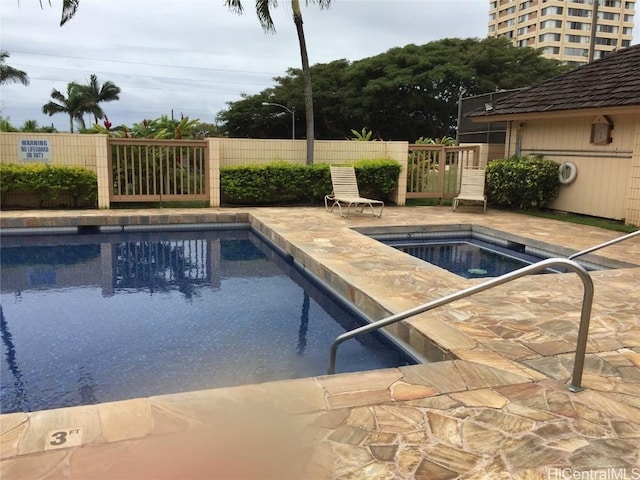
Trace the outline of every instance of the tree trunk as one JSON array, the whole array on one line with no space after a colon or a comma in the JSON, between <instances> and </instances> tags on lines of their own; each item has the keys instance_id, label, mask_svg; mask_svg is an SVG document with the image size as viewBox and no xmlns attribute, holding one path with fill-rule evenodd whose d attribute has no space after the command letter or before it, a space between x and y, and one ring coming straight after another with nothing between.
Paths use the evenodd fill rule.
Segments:
<instances>
[{"instance_id":1,"label":"tree trunk","mask_svg":"<svg viewBox=\"0 0 640 480\"><path fill-rule=\"evenodd\" d=\"M74 134L73 120L73 116L70 112L69 116L70 118L70 133Z\"/></svg>"},{"instance_id":2,"label":"tree trunk","mask_svg":"<svg viewBox=\"0 0 640 480\"><path fill-rule=\"evenodd\" d=\"M304 86L305 111L306 123L306 165L313 165L314 145L314 121L313 100L311 78L310 69L303 27L303 23L299 0L292 0L293 19L296 26L300 48Z\"/></svg>"}]
</instances>

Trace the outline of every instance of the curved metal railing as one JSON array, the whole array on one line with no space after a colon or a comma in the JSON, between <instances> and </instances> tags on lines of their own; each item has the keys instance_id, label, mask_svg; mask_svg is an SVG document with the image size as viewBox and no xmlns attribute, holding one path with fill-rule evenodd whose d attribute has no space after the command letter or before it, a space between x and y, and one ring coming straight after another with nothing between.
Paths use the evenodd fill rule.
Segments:
<instances>
[{"instance_id":1,"label":"curved metal railing","mask_svg":"<svg viewBox=\"0 0 640 480\"><path fill-rule=\"evenodd\" d=\"M551 258L492 279L419 306L401 313L390 316L339 335L332 343L330 349L328 374L335 374L336 355L338 346L345 341L360 335L371 332L400 321L475 294L509 282L518 278L539 272L551 267L561 266L576 273L582 281L584 288L579 329L576 350L572 380L568 390L575 392L583 390L581 384L583 371L594 290L592 279L584 267L571 260L560 258Z\"/></svg>"},{"instance_id":2,"label":"curved metal railing","mask_svg":"<svg viewBox=\"0 0 640 480\"><path fill-rule=\"evenodd\" d=\"M566 257L570 260L574 260L573 259L600 249L620 242L632 237L640 234L640 230L633 232L623 236L600 244L581 251L575 253L568 257Z\"/></svg>"}]
</instances>

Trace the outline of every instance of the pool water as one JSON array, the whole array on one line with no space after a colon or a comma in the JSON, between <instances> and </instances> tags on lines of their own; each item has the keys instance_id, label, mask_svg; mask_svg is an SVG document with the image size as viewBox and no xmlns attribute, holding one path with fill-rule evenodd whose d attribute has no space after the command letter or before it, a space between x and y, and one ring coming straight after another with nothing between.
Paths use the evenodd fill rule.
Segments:
<instances>
[{"instance_id":1,"label":"pool water","mask_svg":"<svg viewBox=\"0 0 640 480\"><path fill-rule=\"evenodd\" d=\"M0 328L2 345L0 389L0 412L32 411L194 390L320 375L326 372L330 344L336 336L363 323L363 319L307 277L249 230L213 231L78 235L53 237L3 238L1 253ZM415 363L385 337L369 335L343 344L337 361L342 371L360 371Z\"/></svg>"},{"instance_id":2,"label":"pool water","mask_svg":"<svg viewBox=\"0 0 640 480\"><path fill-rule=\"evenodd\" d=\"M385 242L401 251L427 262L438 266L465 278L474 278L497 277L542 260L542 258L520 252L512 251L502 247L478 240L441 239L437 240L407 241L393 241ZM558 270L547 270L543 273L553 272Z\"/></svg>"}]
</instances>

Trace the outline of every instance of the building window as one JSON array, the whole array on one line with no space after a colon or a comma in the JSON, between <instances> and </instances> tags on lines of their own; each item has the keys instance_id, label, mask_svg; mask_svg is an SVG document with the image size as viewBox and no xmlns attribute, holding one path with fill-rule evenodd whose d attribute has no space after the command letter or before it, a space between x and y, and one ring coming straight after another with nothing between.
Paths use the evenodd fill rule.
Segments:
<instances>
[{"instance_id":1,"label":"building window","mask_svg":"<svg viewBox=\"0 0 640 480\"><path fill-rule=\"evenodd\" d=\"M558 47L546 47L542 49L542 54L551 55L558 55L560 52L560 48Z\"/></svg>"},{"instance_id":2,"label":"building window","mask_svg":"<svg viewBox=\"0 0 640 480\"><path fill-rule=\"evenodd\" d=\"M557 33L548 33L540 35L539 36L539 42L545 42L560 41L561 37L561 34Z\"/></svg>"},{"instance_id":3,"label":"building window","mask_svg":"<svg viewBox=\"0 0 640 480\"><path fill-rule=\"evenodd\" d=\"M635 2L625 2L625 9L635 9Z\"/></svg>"},{"instance_id":4,"label":"building window","mask_svg":"<svg viewBox=\"0 0 640 480\"><path fill-rule=\"evenodd\" d=\"M573 8L569 8L567 12L569 16L582 17L590 17L591 15L591 11L587 10Z\"/></svg>"},{"instance_id":5,"label":"building window","mask_svg":"<svg viewBox=\"0 0 640 480\"><path fill-rule=\"evenodd\" d=\"M598 18L601 19L608 20L619 21L620 17L620 13L603 12L599 12L598 14Z\"/></svg>"},{"instance_id":6,"label":"building window","mask_svg":"<svg viewBox=\"0 0 640 480\"><path fill-rule=\"evenodd\" d=\"M528 40L526 39L524 40L520 40L517 42L517 46L520 47L524 47L528 46Z\"/></svg>"},{"instance_id":7,"label":"building window","mask_svg":"<svg viewBox=\"0 0 640 480\"><path fill-rule=\"evenodd\" d=\"M517 35L520 36L526 34L528 30L528 27L520 27L517 31Z\"/></svg>"},{"instance_id":8,"label":"building window","mask_svg":"<svg viewBox=\"0 0 640 480\"><path fill-rule=\"evenodd\" d=\"M622 40L621 43L621 48L627 48L631 45L631 41L629 40Z\"/></svg>"},{"instance_id":9,"label":"building window","mask_svg":"<svg viewBox=\"0 0 640 480\"><path fill-rule=\"evenodd\" d=\"M632 35L633 31L633 27L623 27L623 35Z\"/></svg>"},{"instance_id":10,"label":"building window","mask_svg":"<svg viewBox=\"0 0 640 480\"><path fill-rule=\"evenodd\" d=\"M562 21L560 20L548 20L547 21L543 21L540 25L541 29L562 28Z\"/></svg>"},{"instance_id":11,"label":"building window","mask_svg":"<svg viewBox=\"0 0 640 480\"><path fill-rule=\"evenodd\" d=\"M581 30L585 31L586 30L590 30L590 24L579 22L568 22L568 29L573 30Z\"/></svg>"},{"instance_id":12,"label":"building window","mask_svg":"<svg viewBox=\"0 0 640 480\"><path fill-rule=\"evenodd\" d=\"M518 23L522 23L529 20L529 14L525 14L518 17Z\"/></svg>"},{"instance_id":13,"label":"building window","mask_svg":"<svg viewBox=\"0 0 640 480\"><path fill-rule=\"evenodd\" d=\"M571 56L585 56L585 58L588 54L588 50L586 49L577 48L565 47L564 50L564 55Z\"/></svg>"},{"instance_id":14,"label":"building window","mask_svg":"<svg viewBox=\"0 0 640 480\"><path fill-rule=\"evenodd\" d=\"M589 37L578 35L567 35L566 38L567 42L574 43L579 43L588 44L589 42Z\"/></svg>"},{"instance_id":15,"label":"building window","mask_svg":"<svg viewBox=\"0 0 640 480\"><path fill-rule=\"evenodd\" d=\"M550 7L542 8L541 13L542 16L551 15L562 15L563 11L563 7L557 7L554 6Z\"/></svg>"},{"instance_id":16,"label":"building window","mask_svg":"<svg viewBox=\"0 0 640 480\"><path fill-rule=\"evenodd\" d=\"M597 31L599 32L608 33L618 33L618 26L606 25L598 25L597 27Z\"/></svg>"},{"instance_id":17,"label":"building window","mask_svg":"<svg viewBox=\"0 0 640 480\"><path fill-rule=\"evenodd\" d=\"M591 0L569 0L570 3L585 4L590 4L591 2Z\"/></svg>"},{"instance_id":18,"label":"building window","mask_svg":"<svg viewBox=\"0 0 640 480\"><path fill-rule=\"evenodd\" d=\"M497 8L497 1L494 1L490 2L490 9L493 10Z\"/></svg>"},{"instance_id":19,"label":"building window","mask_svg":"<svg viewBox=\"0 0 640 480\"><path fill-rule=\"evenodd\" d=\"M624 22L633 22L634 20L634 15L626 14L624 16Z\"/></svg>"},{"instance_id":20,"label":"building window","mask_svg":"<svg viewBox=\"0 0 640 480\"><path fill-rule=\"evenodd\" d=\"M621 1L619 0L605 0L602 2L602 6L606 7L619 8L621 7Z\"/></svg>"},{"instance_id":21,"label":"building window","mask_svg":"<svg viewBox=\"0 0 640 480\"><path fill-rule=\"evenodd\" d=\"M500 15L510 15L515 13L516 11L516 7L514 6L512 6L500 12Z\"/></svg>"},{"instance_id":22,"label":"building window","mask_svg":"<svg viewBox=\"0 0 640 480\"><path fill-rule=\"evenodd\" d=\"M599 45L616 46L617 44L617 40L615 39L598 37L597 39L596 37L596 44Z\"/></svg>"}]
</instances>

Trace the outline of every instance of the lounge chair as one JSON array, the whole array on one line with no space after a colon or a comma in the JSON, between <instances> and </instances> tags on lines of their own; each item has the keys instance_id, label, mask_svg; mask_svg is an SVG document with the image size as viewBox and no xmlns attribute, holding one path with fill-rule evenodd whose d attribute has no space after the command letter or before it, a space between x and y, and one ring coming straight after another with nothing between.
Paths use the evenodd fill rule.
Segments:
<instances>
[{"instance_id":1,"label":"lounge chair","mask_svg":"<svg viewBox=\"0 0 640 480\"><path fill-rule=\"evenodd\" d=\"M357 212L363 213L365 207L369 207L374 217L381 217L384 206L384 202L377 200L366 198L360 196L354 167L351 165L346 166L340 165L331 165L330 169L333 191L330 195L325 195L325 207L327 211L333 212L333 209L337 206L341 216L347 218L352 206ZM377 215L374 209L374 205L381 207ZM342 207L346 206L346 213L343 214ZM331 202L331 208L328 207Z\"/></svg>"},{"instance_id":2,"label":"lounge chair","mask_svg":"<svg viewBox=\"0 0 640 480\"><path fill-rule=\"evenodd\" d=\"M482 202L484 206L484 211L486 214L487 198L485 194L485 169L479 169L463 168L462 171L460 191L458 196L453 199L453 212L457 209L460 200L478 202Z\"/></svg>"}]
</instances>

